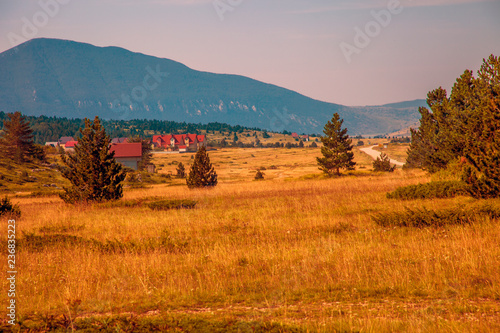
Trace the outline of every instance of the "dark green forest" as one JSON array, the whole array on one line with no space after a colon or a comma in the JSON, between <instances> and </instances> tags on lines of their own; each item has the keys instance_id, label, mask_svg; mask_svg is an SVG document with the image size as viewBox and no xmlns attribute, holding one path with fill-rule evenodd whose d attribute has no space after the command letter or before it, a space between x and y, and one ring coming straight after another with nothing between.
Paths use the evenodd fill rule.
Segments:
<instances>
[{"instance_id":1,"label":"dark green forest","mask_svg":"<svg viewBox=\"0 0 500 333\"><path fill-rule=\"evenodd\" d=\"M471 195L481 198L500 197L500 58L493 55L484 60L476 78L471 70L466 70L456 81L449 96L446 90L441 87L429 92L427 102L431 109L420 108L421 117L419 129L412 130L411 145L408 154L407 167L418 167L433 173L455 166L460 170L462 180L471 186Z\"/></svg>"},{"instance_id":2,"label":"dark green forest","mask_svg":"<svg viewBox=\"0 0 500 333\"><path fill-rule=\"evenodd\" d=\"M233 126L221 123L196 124L183 122L152 120L102 120L102 124L110 137L126 137L139 136L144 138L152 136L152 131L155 134L177 134L190 133L199 134L203 131L211 131L236 132L240 133L245 130L260 131L258 128L250 128L239 126ZM63 136L71 136L75 138L79 137L79 129L84 127L84 119L75 119L40 116L27 116L26 118L29 122L33 131L33 138L35 143L40 144L44 144L49 141L56 141ZM7 117L7 113L0 111L0 129L3 129L3 122Z\"/></svg>"}]
</instances>

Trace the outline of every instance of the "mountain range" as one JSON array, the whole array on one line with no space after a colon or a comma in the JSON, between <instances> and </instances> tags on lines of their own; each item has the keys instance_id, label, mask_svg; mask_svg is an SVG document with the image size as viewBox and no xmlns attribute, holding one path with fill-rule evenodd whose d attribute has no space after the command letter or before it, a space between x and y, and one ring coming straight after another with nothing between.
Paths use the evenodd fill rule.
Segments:
<instances>
[{"instance_id":1,"label":"mountain range","mask_svg":"<svg viewBox=\"0 0 500 333\"><path fill-rule=\"evenodd\" d=\"M310 134L321 133L324 125L336 111L344 121L350 135L364 134L369 135L390 133L415 125L419 118L418 107L426 105L425 99L377 106L364 106L352 107L319 101L290 90L242 76L210 73L194 70L176 61L132 52L119 47L97 47L89 44L59 39L37 38L26 42L0 54L0 110L7 112L19 111L27 115L41 115L74 118L92 118L97 115L105 119L151 119L198 123L218 122L259 128L280 132L284 130Z\"/></svg>"}]
</instances>

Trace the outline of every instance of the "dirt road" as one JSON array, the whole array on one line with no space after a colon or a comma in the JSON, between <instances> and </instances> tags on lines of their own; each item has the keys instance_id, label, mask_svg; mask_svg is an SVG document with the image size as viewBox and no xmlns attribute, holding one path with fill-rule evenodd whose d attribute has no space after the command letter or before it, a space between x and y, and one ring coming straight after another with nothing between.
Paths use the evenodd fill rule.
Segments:
<instances>
[{"instance_id":1,"label":"dirt road","mask_svg":"<svg viewBox=\"0 0 500 333\"><path fill-rule=\"evenodd\" d=\"M373 149L375 147L377 147L377 145L375 145L373 146L364 148L360 148L360 152L361 151L369 155L370 156L375 160L376 160L378 156L379 158L382 153ZM392 159L390 159L390 162L395 165L399 166L403 166L404 164L405 163Z\"/></svg>"}]
</instances>

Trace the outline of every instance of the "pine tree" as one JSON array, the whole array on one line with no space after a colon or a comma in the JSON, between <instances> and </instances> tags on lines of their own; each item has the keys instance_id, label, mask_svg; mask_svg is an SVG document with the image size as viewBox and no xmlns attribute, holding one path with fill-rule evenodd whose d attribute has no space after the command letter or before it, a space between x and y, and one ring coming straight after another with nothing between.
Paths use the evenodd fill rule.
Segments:
<instances>
[{"instance_id":1,"label":"pine tree","mask_svg":"<svg viewBox=\"0 0 500 333\"><path fill-rule=\"evenodd\" d=\"M355 162L353 161L354 155L352 151L352 141L347 134L347 129L342 129L343 121L336 112L332 119L325 125L323 133L326 134L320 138L324 146L321 148L322 158L316 158L320 169L329 176L336 175L340 175L340 169L354 170Z\"/></svg>"},{"instance_id":2,"label":"pine tree","mask_svg":"<svg viewBox=\"0 0 500 333\"><path fill-rule=\"evenodd\" d=\"M473 77L472 71L466 70L457 80L448 99L446 90L439 88L428 93L427 102L431 110L424 108L419 109L421 115L420 126L417 130L411 129L412 138L407 160L405 167L419 167L432 173L445 168L452 161L464 156L464 148L466 147L468 138L465 134L471 126L477 128L478 119L475 115L477 109L481 109L484 100L478 94L477 86L480 82Z\"/></svg>"},{"instance_id":3,"label":"pine tree","mask_svg":"<svg viewBox=\"0 0 500 333\"><path fill-rule=\"evenodd\" d=\"M36 151L33 141L33 135L29 123L21 113L17 111L18 112L6 114L9 119L4 120L4 131L0 139L1 152L4 157L15 161L19 163L23 162Z\"/></svg>"},{"instance_id":4,"label":"pine tree","mask_svg":"<svg viewBox=\"0 0 500 333\"><path fill-rule=\"evenodd\" d=\"M62 175L70 181L72 185L70 188L64 188L65 193L60 196L66 203L77 203L100 202L110 200L116 200L122 197L123 191L121 183L124 179L125 175L120 164L114 159L114 153L109 152L110 144L111 140L107 135L98 117L95 117L93 122L85 118L85 129L80 128L80 137L73 153L65 154L60 155L65 166L62 170Z\"/></svg>"},{"instance_id":5,"label":"pine tree","mask_svg":"<svg viewBox=\"0 0 500 333\"><path fill-rule=\"evenodd\" d=\"M412 166L421 167L431 172L447 167L451 161L467 161L461 178L470 185L472 195L477 198L500 197L500 58L491 55L483 64L478 72L478 77L474 78L472 71L466 70L457 80L448 99L445 92L441 87L429 93L427 101L432 111L425 108L419 109L422 115L419 130L412 130L412 140L406 166Z\"/></svg>"},{"instance_id":6,"label":"pine tree","mask_svg":"<svg viewBox=\"0 0 500 333\"><path fill-rule=\"evenodd\" d=\"M178 165L178 167L176 169L177 174L176 177L181 179L186 178L186 173L185 168L182 162L181 161Z\"/></svg>"},{"instance_id":7,"label":"pine tree","mask_svg":"<svg viewBox=\"0 0 500 333\"><path fill-rule=\"evenodd\" d=\"M435 151L434 140L435 134L437 131L437 125L433 115L426 107L420 107L419 110L421 116L419 129L410 129L411 133L411 142L406 163L404 168L419 168L426 169L432 172L434 170L433 165L431 162L433 152Z\"/></svg>"},{"instance_id":8,"label":"pine tree","mask_svg":"<svg viewBox=\"0 0 500 333\"><path fill-rule=\"evenodd\" d=\"M500 196L500 58L492 55L488 60L485 60L479 72L478 80L475 86L479 100L483 103L475 108L466 135L465 157L469 165L464 172L463 179L472 186L471 194L477 198L491 198Z\"/></svg>"},{"instance_id":9,"label":"pine tree","mask_svg":"<svg viewBox=\"0 0 500 333\"><path fill-rule=\"evenodd\" d=\"M217 175L211 163L208 155L206 151L205 147L201 147L195 155L194 162L191 167L190 172L186 181L189 188L209 187L213 187L217 185Z\"/></svg>"}]
</instances>

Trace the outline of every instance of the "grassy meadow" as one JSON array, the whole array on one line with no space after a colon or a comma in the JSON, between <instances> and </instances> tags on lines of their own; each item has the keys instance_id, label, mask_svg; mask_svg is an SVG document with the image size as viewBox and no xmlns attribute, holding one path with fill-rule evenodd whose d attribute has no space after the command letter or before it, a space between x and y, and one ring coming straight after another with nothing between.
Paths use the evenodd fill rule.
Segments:
<instances>
[{"instance_id":1,"label":"grassy meadow","mask_svg":"<svg viewBox=\"0 0 500 333\"><path fill-rule=\"evenodd\" d=\"M219 177L219 186L209 190L189 190L183 180L173 178L165 183L125 190L123 199L115 203L84 206L68 206L55 196L13 198L23 214L17 222L18 314L23 330L48 331L136 331L321 332L500 332L500 226L498 221L485 219L471 225L436 228L382 228L373 222L372 216L379 213L404 211L405 207L437 209L472 204L475 200L465 197L447 199L403 201L386 199L386 193L400 186L428 182L431 178L422 171L371 172L372 159L355 149L357 169L338 178L323 178L314 159L321 154L318 148L227 149L208 152ZM154 154L154 161L160 174L174 174L180 161L189 169L192 154ZM153 210L139 202L154 198L196 200L195 209ZM402 157L402 148L387 152L392 158ZM6 223L1 223L1 241L6 244ZM256 170L263 170L265 180L253 180ZM7 304L7 292L0 295L1 304ZM3 290L9 289L3 276ZM3 306L0 318L6 318Z\"/></svg>"}]
</instances>

